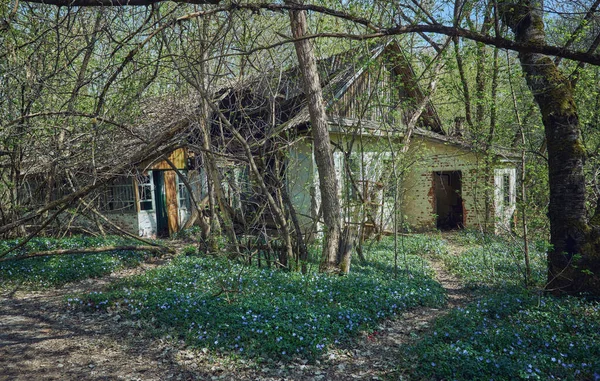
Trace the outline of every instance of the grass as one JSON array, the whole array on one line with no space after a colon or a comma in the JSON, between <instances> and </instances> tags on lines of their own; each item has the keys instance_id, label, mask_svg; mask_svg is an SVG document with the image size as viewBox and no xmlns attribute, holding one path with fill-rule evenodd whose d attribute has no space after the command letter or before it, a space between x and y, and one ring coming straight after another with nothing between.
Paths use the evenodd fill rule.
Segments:
<instances>
[{"instance_id":1,"label":"grass","mask_svg":"<svg viewBox=\"0 0 600 381\"><path fill-rule=\"evenodd\" d=\"M67 283L94 277L100 277L122 268L136 266L149 254L141 251L113 251L111 252L81 255L63 255L33 258L15 261L0 262L0 288L4 288L20 286L30 289L35 289L61 286ZM113 245L128 245L137 244L137 242L114 236L102 237L77 236L61 239L36 237L21 248L7 255L11 258L31 252L44 251L58 249L82 248ZM0 241L0 253L18 244L19 240Z\"/></svg>"},{"instance_id":2,"label":"grass","mask_svg":"<svg viewBox=\"0 0 600 381\"><path fill-rule=\"evenodd\" d=\"M556 298L523 288L521 266L512 262L522 260L522 256L514 246L497 238L487 240L487 245L472 247L459 258L442 255L453 273L461 277L478 291L479 300L463 308L457 308L436 322L434 329L419 342L406 350L406 357L402 362L402 368L409 371L413 379L436 380L506 380L510 379L567 380L600 380L600 304L575 298ZM534 277L538 285L543 285L544 267L544 253L539 249L532 252Z\"/></svg>"},{"instance_id":3,"label":"grass","mask_svg":"<svg viewBox=\"0 0 600 381\"><path fill-rule=\"evenodd\" d=\"M487 288L496 288L519 287L524 286L525 272L525 263L524 252L521 242L509 241L497 236L484 236L476 232L466 231L457 236L457 242L469 247L460 256L443 254L438 256L450 271L461 278L466 285L476 289ZM540 243L530 245L531 279L531 284L543 288L546 276L546 255L547 245Z\"/></svg>"},{"instance_id":4,"label":"grass","mask_svg":"<svg viewBox=\"0 0 600 381\"><path fill-rule=\"evenodd\" d=\"M238 356L279 359L298 357L308 359L315 359L329 347L351 340L359 330L369 330L379 321L420 305L441 306L445 300L443 289L431 277L431 271L420 258L408 253L402 264L409 269L394 277L393 254L388 241L371 245L368 264L354 264L351 274L343 277L311 273L306 275L278 270L253 267L219 258L179 256L170 265L115 283L106 292L89 294L69 299L70 305L95 310L116 309L121 313L150 322L162 333L185 339L189 345ZM430 238L415 237L411 239L429 244Z\"/></svg>"}]
</instances>

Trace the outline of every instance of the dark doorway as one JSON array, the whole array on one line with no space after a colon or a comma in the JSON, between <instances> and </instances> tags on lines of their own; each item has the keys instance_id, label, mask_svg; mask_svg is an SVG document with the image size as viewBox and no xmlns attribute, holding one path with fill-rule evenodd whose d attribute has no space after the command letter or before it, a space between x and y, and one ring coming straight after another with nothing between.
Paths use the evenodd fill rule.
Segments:
<instances>
[{"instance_id":1,"label":"dark doorway","mask_svg":"<svg viewBox=\"0 0 600 381\"><path fill-rule=\"evenodd\" d=\"M164 171L152 171L154 185L157 226L157 237L169 237L168 219L166 203L166 195L164 177Z\"/></svg>"},{"instance_id":2,"label":"dark doorway","mask_svg":"<svg viewBox=\"0 0 600 381\"><path fill-rule=\"evenodd\" d=\"M461 196L461 178L462 176L460 171L447 171L443 172L434 172L434 181L437 219L436 224L438 229L443 230L450 230L464 227L463 204Z\"/></svg>"}]
</instances>

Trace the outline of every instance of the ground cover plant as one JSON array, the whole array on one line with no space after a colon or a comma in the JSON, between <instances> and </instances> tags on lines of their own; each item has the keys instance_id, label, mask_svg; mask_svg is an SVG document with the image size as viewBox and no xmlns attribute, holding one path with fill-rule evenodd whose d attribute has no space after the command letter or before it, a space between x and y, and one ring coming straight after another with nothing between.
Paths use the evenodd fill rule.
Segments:
<instances>
[{"instance_id":1,"label":"ground cover plant","mask_svg":"<svg viewBox=\"0 0 600 381\"><path fill-rule=\"evenodd\" d=\"M468 249L459 257L455 256L444 258L452 271L478 290L479 300L465 307L456 309L436 322L434 329L424 339L408 349L402 366L418 379L485 380L526 379L600 380L600 307L597 303L575 298L557 298L540 293L535 289L523 289L523 276L521 266L510 262L522 260L517 247L497 238L490 238L486 244ZM539 246L532 254L534 278L539 286L544 281L543 253Z\"/></svg>"},{"instance_id":2,"label":"ground cover plant","mask_svg":"<svg viewBox=\"0 0 600 381\"><path fill-rule=\"evenodd\" d=\"M524 291L510 292L506 291L484 297L463 309L456 309L437 323L432 333L408 351L407 358L420 365L412 368L415 377L426 379L475 380L539 379L544 380L556 379L565 380L600 380L600 306L596 303L590 303L574 298L561 299L548 296L540 296Z\"/></svg>"},{"instance_id":3,"label":"ground cover plant","mask_svg":"<svg viewBox=\"0 0 600 381\"><path fill-rule=\"evenodd\" d=\"M63 255L31 258L15 261L9 260L0 263L0 288L17 286L31 288L57 287L67 283L88 278L103 276L121 268L137 266L141 260L151 254L141 251L120 250L101 253L78 255ZM63 239L38 237L32 239L23 247L7 255L11 258L33 252L63 249L85 248L115 245L138 245L137 241L116 236L99 237L83 236L76 236ZM0 253L9 248L18 245L19 240L0 241Z\"/></svg>"},{"instance_id":4,"label":"ground cover plant","mask_svg":"<svg viewBox=\"0 0 600 381\"><path fill-rule=\"evenodd\" d=\"M453 273L461 278L466 285L476 288L486 287L501 288L515 286L524 286L525 272L525 266L524 251L521 243L498 236L484 235L478 232L466 231L457 235L457 241L469 247L459 255L447 255L443 250L437 258L441 258L445 266ZM531 277L531 284L538 286L543 286L547 273L546 251L548 247L542 241L530 245Z\"/></svg>"},{"instance_id":5,"label":"ground cover plant","mask_svg":"<svg viewBox=\"0 0 600 381\"><path fill-rule=\"evenodd\" d=\"M161 332L183 338L192 346L211 349L240 356L264 357L284 359L295 357L315 359L329 347L351 339L360 330L367 330L378 321L419 305L440 306L445 302L443 288L431 278L431 271L420 258L407 254L403 263L410 271L394 275L393 253L389 249L391 244L387 241L370 246L369 263L361 264L355 263L349 275L340 277L312 272L306 275L269 268L259 268L220 258L201 256L179 256L168 265L116 283L103 293L93 293L68 299L71 306L96 310L116 309L120 314L127 314L153 324Z\"/></svg>"}]
</instances>

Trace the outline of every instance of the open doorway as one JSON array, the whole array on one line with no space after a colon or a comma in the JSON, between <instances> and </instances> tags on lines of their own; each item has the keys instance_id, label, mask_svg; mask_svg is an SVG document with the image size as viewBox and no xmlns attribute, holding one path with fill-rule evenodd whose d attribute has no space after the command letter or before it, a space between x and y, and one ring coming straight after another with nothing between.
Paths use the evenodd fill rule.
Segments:
<instances>
[{"instance_id":1,"label":"open doorway","mask_svg":"<svg viewBox=\"0 0 600 381\"><path fill-rule=\"evenodd\" d=\"M167 205L165 185L164 171L152 170L153 177L153 181L154 185L156 211L157 229L157 237L165 238L169 236L168 218L167 209Z\"/></svg>"},{"instance_id":2,"label":"open doorway","mask_svg":"<svg viewBox=\"0 0 600 381\"><path fill-rule=\"evenodd\" d=\"M446 171L442 172L434 172L434 180L436 207L436 212L437 218L436 225L439 230L450 230L464 227L463 204L461 196L461 179L462 175L460 171Z\"/></svg>"}]
</instances>

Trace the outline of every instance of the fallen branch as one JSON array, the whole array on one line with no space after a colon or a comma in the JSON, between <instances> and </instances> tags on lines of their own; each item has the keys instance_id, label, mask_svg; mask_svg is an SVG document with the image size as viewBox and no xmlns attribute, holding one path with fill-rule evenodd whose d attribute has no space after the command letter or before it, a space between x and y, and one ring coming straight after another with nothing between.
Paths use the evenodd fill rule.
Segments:
<instances>
[{"instance_id":1,"label":"fallen branch","mask_svg":"<svg viewBox=\"0 0 600 381\"><path fill-rule=\"evenodd\" d=\"M64 204L61 208L56 211L49 217L44 220L42 224L38 227L23 240L22 240L15 246L3 251L0 255L0 263L2 260L2 258L6 257L9 253L19 248L23 247L33 238L49 224L61 213L68 207L68 204Z\"/></svg>"},{"instance_id":2,"label":"fallen branch","mask_svg":"<svg viewBox=\"0 0 600 381\"><path fill-rule=\"evenodd\" d=\"M79 199L124 173L131 167L134 167L145 161L161 156L166 152L171 152L177 148L179 148L179 144L174 143L166 145L167 142L189 126L187 119L183 119L173 123L169 128L141 150L133 155L130 159L115 167L103 177L97 179L92 183L80 188L77 192L71 193L57 200L53 201L34 211L22 217L17 220L0 227L0 234L2 234L16 228L46 212L58 208L64 208Z\"/></svg>"},{"instance_id":3,"label":"fallen branch","mask_svg":"<svg viewBox=\"0 0 600 381\"><path fill-rule=\"evenodd\" d=\"M35 252L11 258L1 258L0 262L21 260L30 258L61 255L84 254L99 253L111 251L121 251L125 250L134 251L146 251L164 253L170 253L174 254L175 250L172 248L143 245L145 246L126 245L124 246L108 246L88 248L70 249L61 249Z\"/></svg>"},{"instance_id":4,"label":"fallen branch","mask_svg":"<svg viewBox=\"0 0 600 381\"><path fill-rule=\"evenodd\" d=\"M84 198L80 198L79 201L88 209L98 217L105 223L110 227L116 230L120 233L134 239L144 243L147 245L157 247L164 247L161 245L145 239L129 232L123 229L119 226L110 220L103 214L91 204L84 200ZM70 184L72 192L77 192L73 183L73 176L70 171L66 171L67 178Z\"/></svg>"}]
</instances>

